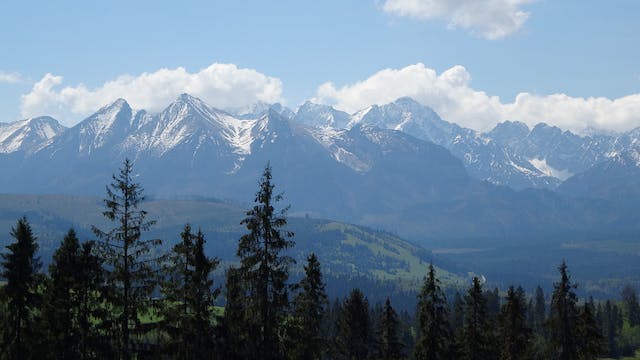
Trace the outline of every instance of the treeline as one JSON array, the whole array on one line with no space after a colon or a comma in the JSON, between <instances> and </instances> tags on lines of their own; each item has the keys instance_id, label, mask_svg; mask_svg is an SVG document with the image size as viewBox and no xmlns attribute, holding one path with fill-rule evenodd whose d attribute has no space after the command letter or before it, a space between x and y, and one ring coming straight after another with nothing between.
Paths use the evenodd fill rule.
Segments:
<instances>
[{"instance_id":1,"label":"treeline","mask_svg":"<svg viewBox=\"0 0 640 360\"><path fill-rule=\"evenodd\" d=\"M625 287L622 305L612 302L579 301L565 263L558 268L560 276L548 302L539 286L532 298L522 288L509 287L506 292L484 289L482 281L476 277L467 291L447 299L432 264L419 291L416 314L397 313L389 298L382 304L369 304L366 294L354 288L345 299L328 300L319 259L313 254L308 255L301 280L293 284L289 279L289 268L295 261L285 254L294 245L292 233L286 230L286 209L276 209L282 196L274 192L270 166L265 167L253 205L241 222L248 231L238 240L238 265L226 268L224 289L211 281L220 261L205 255L205 235L186 224L179 241L168 253L163 253L160 239L147 239L142 236L154 223L140 207L144 199L142 186L134 181L131 162L127 160L107 188L104 216L114 224L110 229L93 228L97 240L80 242L73 230L69 231L56 251L46 274L42 272L36 239L26 218L19 219L10 233L14 240L2 255L1 276L5 281L0 290L1 359L356 359L596 359L601 356L615 357L632 353L640 342L640 308L635 290ZM218 298L224 298L224 308L213 305Z\"/></svg>"}]
</instances>

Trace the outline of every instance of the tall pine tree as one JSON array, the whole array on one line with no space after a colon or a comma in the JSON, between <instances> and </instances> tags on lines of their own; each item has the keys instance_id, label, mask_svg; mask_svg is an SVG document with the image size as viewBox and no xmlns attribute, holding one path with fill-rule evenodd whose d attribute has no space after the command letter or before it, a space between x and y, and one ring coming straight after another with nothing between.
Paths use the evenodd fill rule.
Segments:
<instances>
[{"instance_id":1,"label":"tall pine tree","mask_svg":"<svg viewBox=\"0 0 640 360\"><path fill-rule=\"evenodd\" d=\"M167 345L167 353L172 353L180 359L196 358L201 359L210 358L214 350L214 335L215 317L213 311L214 302L220 289L213 289L213 281L210 276L218 264L218 260L209 258L204 253L205 238L201 231L193 235L190 225L186 224L181 235L181 241L173 247L168 262L165 266L166 278L162 285L162 291L164 295L164 305L162 311L163 327L168 334L170 339Z\"/></svg>"},{"instance_id":2,"label":"tall pine tree","mask_svg":"<svg viewBox=\"0 0 640 360\"><path fill-rule=\"evenodd\" d=\"M248 299L246 320L250 322L247 327L250 331L250 335L247 340L255 343L256 355L263 359L278 359L284 357L284 351L280 334L284 318L289 305L287 288L288 272L288 266L293 263L293 259L282 253L295 244L290 239L294 233L281 229L287 224L286 215L287 207L279 211L275 209L275 204L283 198L281 194L274 194L274 186L272 182L272 169L268 164L264 170L255 199L255 206L246 213L247 217L240 223L246 226L249 233L241 237L238 246L237 254L240 259L239 273L246 288Z\"/></svg>"},{"instance_id":3,"label":"tall pine tree","mask_svg":"<svg viewBox=\"0 0 640 360\"><path fill-rule=\"evenodd\" d=\"M418 336L415 352L416 359L448 359L450 355L451 332L449 327L447 303L444 293L440 287L440 283L435 274L435 269L430 263L428 272L418 297L419 301L417 306Z\"/></svg>"},{"instance_id":4,"label":"tall pine tree","mask_svg":"<svg viewBox=\"0 0 640 360\"><path fill-rule=\"evenodd\" d=\"M604 349L604 340L596 318L595 309L592 298L590 301L584 303L578 315L577 328L578 350L578 355L580 360L597 360Z\"/></svg>"},{"instance_id":5,"label":"tall pine tree","mask_svg":"<svg viewBox=\"0 0 640 360\"><path fill-rule=\"evenodd\" d=\"M10 234L16 241L6 246L8 253L2 253L2 278L6 280L6 284L1 288L1 295L6 305L6 323L2 324L2 350L3 358L10 359L31 359L37 357L38 344L40 340L37 332L38 328L39 310L42 300L39 288L43 280L40 271L42 264L36 254L38 244L25 217L20 218Z\"/></svg>"},{"instance_id":6,"label":"tall pine tree","mask_svg":"<svg viewBox=\"0 0 640 360\"><path fill-rule=\"evenodd\" d=\"M529 352L529 341L531 332L526 323L526 318L527 308L524 290L519 286L516 290L511 285L507 292L506 302L502 305L500 317L500 323L499 327L501 347L500 352L500 360L515 360L528 358Z\"/></svg>"},{"instance_id":7,"label":"tall pine tree","mask_svg":"<svg viewBox=\"0 0 640 360\"><path fill-rule=\"evenodd\" d=\"M247 296L246 286L243 282L239 269L231 267L226 270L225 295L226 302L222 322L222 358L231 360L240 359L249 359L256 358L257 349L252 347L254 343L249 337L252 332L248 327L253 323L248 318L249 314L247 308L249 300Z\"/></svg>"},{"instance_id":8,"label":"tall pine tree","mask_svg":"<svg viewBox=\"0 0 640 360\"><path fill-rule=\"evenodd\" d=\"M558 269L560 273L560 281L554 284L554 290L552 295L549 322L549 327L550 339L548 343L549 347L549 355L550 359L567 360L577 359L578 355L577 340L577 318L578 314L577 305L577 297L574 291L576 286L572 284L568 272L566 263L563 261Z\"/></svg>"},{"instance_id":9,"label":"tall pine tree","mask_svg":"<svg viewBox=\"0 0 640 360\"><path fill-rule=\"evenodd\" d=\"M315 254L311 253L307 258L307 263L304 267L305 277L301 280L299 285L300 291L293 300L293 309L292 343L289 352L289 357L293 359L321 359L325 341L322 332L322 325L328 303L319 262Z\"/></svg>"},{"instance_id":10,"label":"tall pine tree","mask_svg":"<svg viewBox=\"0 0 640 360\"><path fill-rule=\"evenodd\" d=\"M398 360L404 358L403 345L400 339L400 325L397 314L391 305L390 299L387 297L378 322L377 330L376 349L374 358L378 360Z\"/></svg>"},{"instance_id":11,"label":"tall pine tree","mask_svg":"<svg viewBox=\"0 0 640 360\"><path fill-rule=\"evenodd\" d=\"M337 359L366 359L371 353L373 343L369 304L363 293L358 289L353 289L348 297L344 301L339 315L337 324L338 332L336 340Z\"/></svg>"},{"instance_id":12,"label":"tall pine tree","mask_svg":"<svg viewBox=\"0 0 640 360\"><path fill-rule=\"evenodd\" d=\"M627 318L630 326L636 326L640 325L640 305L638 301L637 294L635 289L629 285L625 285L621 292L621 296L626 309Z\"/></svg>"},{"instance_id":13,"label":"tall pine tree","mask_svg":"<svg viewBox=\"0 0 640 360\"><path fill-rule=\"evenodd\" d=\"M494 330L489 320L486 299L483 294L482 285L478 278L474 276L472 284L465 298L465 312L464 323L462 333L462 342L459 346L461 359L470 360L488 360L496 358L493 332Z\"/></svg>"},{"instance_id":14,"label":"tall pine tree","mask_svg":"<svg viewBox=\"0 0 640 360\"><path fill-rule=\"evenodd\" d=\"M108 299L114 326L113 331L117 338L115 348L121 358L130 360L135 345L136 335L141 334L143 329L140 325L140 316L152 309L151 296L158 283L159 258L154 250L162 244L160 239L143 239L142 234L156 222L147 220L147 212L139 208L145 198L142 186L134 180L133 165L127 158L120 169L118 176L113 176L113 182L106 187L107 196L104 200L106 210L102 213L106 218L114 223L114 227L106 232L93 226L93 231L100 241L105 263L106 277L110 290Z\"/></svg>"},{"instance_id":15,"label":"tall pine tree","mask_svg":"<svg viewBox=\"0 0 640 360\"><path fill-rule=\"evenodd\" d=\"M82 359L95 358L101 355L108 355L101 352L104 342L96 323L93 319L99 318L104 310L100 295L103 288L103 275L101 261L94 252L94 242L87 242L81 245L74 230L70 229L59 247L54 253L52 262L49 267L50 279L46 288L43 315L48 331L49 352L54 358L69 359Z\"/></svg>"}]
</instances>

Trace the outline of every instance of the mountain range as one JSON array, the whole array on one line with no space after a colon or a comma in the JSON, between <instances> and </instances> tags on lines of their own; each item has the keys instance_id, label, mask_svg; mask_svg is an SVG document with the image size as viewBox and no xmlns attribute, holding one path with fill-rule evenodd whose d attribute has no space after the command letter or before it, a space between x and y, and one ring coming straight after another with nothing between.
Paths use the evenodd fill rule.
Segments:
<instances>
[{"instance_id":1,"label":"mountain range","mask_svg":"<svg viewBox=\"0 0 640 360\"><path fill-rule=\"evenodd\" d=\"M66 128L50 117L41 117L0 125L0 192L14 194L65 194L99 196L125 157L131 158L146 193L155 198L213 197L243 204L252 202L260 174L268 162L272 165L277 192L282 190L294 216L340 220L393 232L422 246L446 253L451 249L491 250L530 246L544 252L545 246L563 246L567 241L622 240L635 239L639 226L640 172L639 129L620 134L602 134L582 136L541 123L531 129L525 123L503 122L486 134L442 120L432 109L406 97L384 105L375 105L350 115L325 105L305 103L295 112L281 105L262 104L240 114L216 109L185 93L159 113L135 110L122 98L106 106L71 128ZM473 259L479 267L504 272L505 268ZM525 263L532 253L511 255Z\"/></svg>"}]
</instances>

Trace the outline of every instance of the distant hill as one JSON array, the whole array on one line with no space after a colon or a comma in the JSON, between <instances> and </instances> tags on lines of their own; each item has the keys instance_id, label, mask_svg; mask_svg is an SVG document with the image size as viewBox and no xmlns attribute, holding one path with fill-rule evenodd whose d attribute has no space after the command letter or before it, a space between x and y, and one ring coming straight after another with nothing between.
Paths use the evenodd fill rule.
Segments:
<instances>
[{"instance_id":1,"label":"distant hill","mask_svg":"<svg viewBox=\"0 0 640 360\"><path fill-rule=\"evenodd\" d=\"M339 278L365 278L374 281L392 280L406 286L416 286L426 273L428 264L433 260L439 268L439 274L443 281L449 284L462 284L464 277L444 270L449 264L433 256L431 252L391 234L345 223L319 219L290 217L287 229L294 231L296 246L290 251L297 262L296 271L300 269L309 253L314 252L319 257L325 275ZM107 229L110 225L102 216L103 207L100 198L56 195L0 195L0 246L5 247L11 240L8 233L19 217L26 216L33 227L40 246L40 255L46 264L68 229L74 227L82 240L95 238L90 230L92 225ZM144 208L157 223L145 236L163 239L165 250L177 242L184 223L190 223L193 227L202 229L207 240L206 250L209 255L218 257L226 264L236 262L235 254L239 237L246 232L240 224L246 210L235 204L209 199L191 200L151 200L144 203Z\"/></svg>"}]
</instances>

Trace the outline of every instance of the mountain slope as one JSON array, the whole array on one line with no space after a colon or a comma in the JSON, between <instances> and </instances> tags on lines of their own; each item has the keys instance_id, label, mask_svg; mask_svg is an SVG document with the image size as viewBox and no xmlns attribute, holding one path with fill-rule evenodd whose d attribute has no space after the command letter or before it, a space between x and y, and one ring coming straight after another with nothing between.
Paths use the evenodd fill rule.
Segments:
<instances>
[{"instance_id":1,"label":"mountain slope","mask_svg":"<svg viewBox=\"0 0 640 360\"><path fill-rule=\"evenodd\" d=\"M31 152L35 151L53 138L63 133L67 129L51 117L43 116L10 123L0 123L0 154L7 154L15 152Z\"/></svg>"},{"instance_id":2,"label":"mountain slope","mask_svg":"<svg viewBox=\"0 0 640 360\"><path fill-rule=\"evenodd\" d=\"M287 228L295 233L294 238L296 245L291 251L298 264L296 269L300 270L309 252L317 253L325 275L337 277L363 277L375 280L392 280L415 282L423 277L430 262L436 260L429 251L390 234L340 222L316 219L290 217ZM0 195L0 231L8 233L19 217L26 215L33 227L40 246L40 254L46 262L62 240L65 232L73 226L83 240L92 238L91 224L105 229L110 226L101 214L103 207L99 198L55 195ZM237 261L235 254L238 238L247 231L239 224L244 215L244 209L235 204L213 200L152 200L144 203L143 207L157 223L146 236L163 238L165 251L179 240L179 234L186 222L204 231L207 241L207 253L211 256L216 256L226 263ZM441 273L448 283L462 281L461 277L441 269ZM2 236L1 248L7 245L8 237Z\"/></svg>"},{"instance_id":3,"label":"mountain slope","mask_svg":"<svg viewBox=\"0 0 640 360\"><path fill-rule=\"evenodd\" d=\"M486 136L470 129L463 128L457 125L443 120L430 108L421 104L410 98L404 97L385 105L375 105L353 114L345 128L349 128L361 124L366 124L386 129L397 130L444 147L462 161L469 174L477 179L486 180L498 185L507 185L517 189L530 187L541 188L555 188L559 182L556 178L542 172L527 160L506 150ZM305 111L302 116L295 116L298 120L314 126L330 126L336 129L340 129L340 122L305 121L304 119L323 118L332 108L307 103L303 107Z\"/></svg>"}]
</instances>

